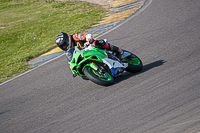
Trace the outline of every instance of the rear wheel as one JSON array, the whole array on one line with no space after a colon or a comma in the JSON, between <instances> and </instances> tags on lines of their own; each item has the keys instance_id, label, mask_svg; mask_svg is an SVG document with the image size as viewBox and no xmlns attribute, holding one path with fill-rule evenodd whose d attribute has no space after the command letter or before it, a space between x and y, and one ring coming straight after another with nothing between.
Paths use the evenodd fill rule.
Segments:
<instances>
[{"instance_id":1,"label":"rear wheel","mask_svg":"<svg viewBox=\"0 0 200 133\"><path fill-rule=\"evenodd\" d=\"M88 66L86 67L85 67L83 71L86 77L93 82L100 85L107 86L112 85L114 81L114 80L113 76L102 67L102 69L95 70L92 68Z\"/></svg>"},{"instance_id":2,"label":"rear wheel","mask_svg":"<svg viewBox=\"0 0 200 133\"><path fill-rule=\"evenodd\" d=\"M138 57L135 55L131 53L131 55L125 58L125 59L128 64L128 66L125 70L129 72L136 73L141 71L143 67L143 64L139 57Z\"/></svg>"}]
</instances>

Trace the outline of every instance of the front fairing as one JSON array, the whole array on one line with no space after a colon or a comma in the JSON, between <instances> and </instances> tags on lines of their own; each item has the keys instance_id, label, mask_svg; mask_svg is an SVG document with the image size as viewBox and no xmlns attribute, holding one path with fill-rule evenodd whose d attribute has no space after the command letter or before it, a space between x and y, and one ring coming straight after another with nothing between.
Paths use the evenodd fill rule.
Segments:
<instances>
[{"instance_id":1,"label":"front fairing","mask_svg":"<svg viewBox=\"0 0 200 133\"><path fill-rule=\"evenodd\" d=\"M112 75L114 78L120 68L124 69L129 65L126 63L121 63L116 60L109 59L107 54L105 50L99 49L94 47L88 50L83 49L81 50L77 47L75 47L73 52L73 56L71 60L71 61L68 62L70 66L71 70L74 74L76 74L80 76L85 76L83 72L83 69L87 66L89 66L96 70L97 68L98 70L98 66L94 65L94 62L102 62L106 64L110 69L112 73Z\"/></svg>"},{"instance_id":2,"label":"front fairing","mask_svg":"<svg viewBox=\"0 0 200 133\"><path fill-rule=\"evenodd\" d=\"M68 62L70 66L71 71L75 74L79 75L80 76L84 76L83 72L81 71L87 66L95 67L95 66L90 64L94 61L103 62L102 59L107 57L106 52L103 50L95 48L89 49L91 50L79 49L78 47L74 47L73 51L73 55L70 61ZM70 55L71 56L70 51L68 55L67 53L68 59Z\"/></svg>"}]
</instances>

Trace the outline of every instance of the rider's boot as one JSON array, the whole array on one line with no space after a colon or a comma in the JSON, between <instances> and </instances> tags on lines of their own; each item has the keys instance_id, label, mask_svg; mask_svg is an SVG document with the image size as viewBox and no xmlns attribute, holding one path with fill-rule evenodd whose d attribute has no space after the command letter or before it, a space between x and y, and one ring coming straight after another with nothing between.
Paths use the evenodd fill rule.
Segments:
<instances>
[{"instance_id":1,"label":"rider's boot","mask_svg":"<svg viewBox=\"0 0 200 133\"><path fill-rule=\"evenodd\" d=\"M122 58L122 54L123 56L124 52L121 48L114 46L110 44L109 43L110 49L111 51L115 52L117 57L121 60Z\"/></svg>"}]
</instances>

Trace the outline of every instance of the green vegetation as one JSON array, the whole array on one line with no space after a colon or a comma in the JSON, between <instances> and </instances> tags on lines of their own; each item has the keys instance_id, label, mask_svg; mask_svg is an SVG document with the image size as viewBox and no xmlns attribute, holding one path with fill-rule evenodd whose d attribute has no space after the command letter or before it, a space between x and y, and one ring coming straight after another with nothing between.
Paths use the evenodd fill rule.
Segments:
<instances>
[{"instance_id":1,"label":"green vegetation","mask_svg":"<svg viewBox=\"0 0 200 133\"><path fill-rule=\"evenodd\" d=\"M92 5L86 3L74 1L57 2L49 0L47 1L37 1L33 0L25 1L0 0L0 64L0 83L13 77L31 68L26 62L48 51L56 46L55 41L56 36L61 32L66 32L70 34L73 34L78 32L82 32L90 27L95 24L103 18L105 14L105 10L101 7Z\"/></svg>"}]
</instances>

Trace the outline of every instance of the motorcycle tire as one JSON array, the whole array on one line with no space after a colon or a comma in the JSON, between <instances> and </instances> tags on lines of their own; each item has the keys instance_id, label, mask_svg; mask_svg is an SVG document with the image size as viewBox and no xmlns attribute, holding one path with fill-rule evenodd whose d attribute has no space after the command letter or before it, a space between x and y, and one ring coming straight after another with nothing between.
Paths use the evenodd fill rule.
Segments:
<instances>
[{"instance_id":1,"label":"motorcycle tire","mask_svg":"<svg viewBox=\"0 0 200 133\"><path fill-rule=\"evenodd\" d=\"M128 64L128 66L125 70L132 73L136 73L141 71L143 67L143 64L139 57L138 57L135 55L131 53L131 55L125 58L125 59Z\"/></svg>"},{"instance_id":2,"label":"motorcycle tire","mask_svg":"<svg viewBox=\"0 0 200 133\"><path fill-rule=\"evenodd\" d=\"M113 76L109 73L108 72L102 73L98 72L98 70L96 71L90 67L88 66L86 67L85 67L83 71L86 77L93 82L99 85L106 86L112 85L114 81L114 80Z\"/></svg>"}]
</instances>

